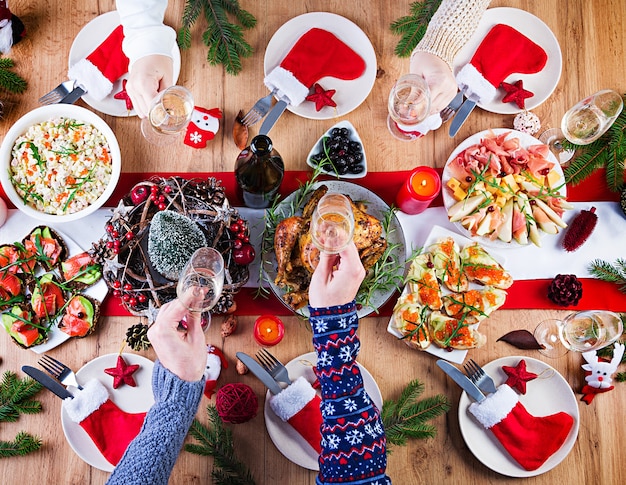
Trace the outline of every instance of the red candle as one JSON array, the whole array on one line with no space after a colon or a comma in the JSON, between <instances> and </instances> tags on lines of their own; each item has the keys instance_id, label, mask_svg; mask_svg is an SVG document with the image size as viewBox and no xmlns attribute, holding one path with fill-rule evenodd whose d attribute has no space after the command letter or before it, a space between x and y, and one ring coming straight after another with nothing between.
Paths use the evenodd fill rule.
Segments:
<instances>
[{"instance_id":1,"label":"red candle","mask_svg":"<svg viewBox=\"0 0 626 485\"><path fill-rule=\"evenodd\" d=\"M282 339L284 335L284 324L278 317L270 315L263 315L258 317L254 325L254 338L261 346L272 346L278 344Z\"/></svg>"},{"instance_id":2,"label":"red candle","mask_svg":"<svg viewBox=\"0 0 626 485\"><path fill-rule=\"evenodd\" d=\"M441 189L441 180L439 174L433 168L422 166L413 170L405 182L401 187L396 197L396 205L404 212L408 214L419 214L425 210L439 193Z\"/></svg>"}]
</instances>

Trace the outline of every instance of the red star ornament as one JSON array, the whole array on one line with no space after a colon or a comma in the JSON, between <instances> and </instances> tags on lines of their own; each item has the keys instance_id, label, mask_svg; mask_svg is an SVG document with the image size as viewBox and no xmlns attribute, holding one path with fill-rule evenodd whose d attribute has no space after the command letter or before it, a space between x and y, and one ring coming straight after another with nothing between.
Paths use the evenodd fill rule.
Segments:
<instances>
[{"instance_id":1,"label":"red star ornament","mask_svg":"<svg viewBox=\"0 0 626 485\"><path fill-rule=\"evenodd\" d=\"M501 87L505 90L507 94L503 97L502 102L505 103L511 102L515 102L520 109L525 109L525 99L534 96L534 93L523 88L523 80L519 80L513 84L502 82Z\"/></svg>"},{"instance_id":2,"label":"red star ornament","mask_svg":"<svg viewBox=\"0 0 626 485\"><path fill-rule=\"evenodd\" d=\"M324 90L318 83L314 83L314 93L308 95L305 99L309 101L315 102L316 111L319 111L325 106L337 107L336 102L332 100L332 96L336 93L336 90Z\"/></svg>"},{"instance_id":3,"label":"red star ornament","mask_svg":"<svg viewBox=\"0 0 626 485\"><path fill-rule=\"evenodd\" d=\"M115 94L114 93L114 98L120 100L124 100L126 105L127 110L130 111L133 109L133 105L131 100L126 90L127 79L122 80L122 90Z\"/></svg>"},{"instance_id":4,"label":"red star ornament","mask_svg":"<svg viewBox=\"0 0 626 485\"><path fill-rule=\"evenodd\" d=\"M508 375L508 377L505 383L506 384L515 389L522 394L526 394L526 388L527 382L533 380L539 375L526 371L526 363L523 358L515 367L506 366L502 366L502 370Z\"/></svg>"},{"instance_id":5,"label":"red star ornament","mask_svg":"<svg viewBox=\"0 0 626 485\"><path fill-rule=\"evenodd\" d=\"M136 387L136 382L133 377L132 374L139 369L140 365L138 364L128 365L122 356L119 354L117 361L116 367L104 369L105 373L114 377L113 388L116 389L122 384L126 384L132 387Z\"/></svg>"}]
</instances>

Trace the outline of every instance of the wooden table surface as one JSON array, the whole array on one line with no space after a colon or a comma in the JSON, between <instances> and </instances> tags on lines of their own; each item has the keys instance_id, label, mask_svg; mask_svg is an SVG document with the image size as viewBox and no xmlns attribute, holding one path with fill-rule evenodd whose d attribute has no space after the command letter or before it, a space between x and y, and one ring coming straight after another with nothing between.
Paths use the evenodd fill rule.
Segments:
<instances>
[{"instance_id":1,"label":"wooden table surface","mask_svg":"<svg viewBox=\"0 0 626 485\"><path fill-rule=\"evenodd\" d=\"M395 57L393 50L399 38L390 33L389 24L409 12L409 2L305 0L240 1L257 18L258 26L244 34L256 53L243 61L243 71L236 77L206 62L206 47L201 43L202 19L194 26L192 49L183 52L179 83L191 89L199 106L223 108L226 117L219 133L205 150L176 146L156 150L142 139L137 118L104 117L120 139L124 172L159 171L231 171L238 151L231 137L234 116L267 92L262 82L264 49L274 32L287 20L305 12L328 11L343 15L360 26L370 38L376 52L379 74L371 93L360 107L344 117L357 126L367 153L370 171L408 170L419 164L441 167L454 147L469 135L491 127L512 127L513 115L490 114L477 108L455 138L449 138L446 127L412 144L394 140L385 128L387 94L396 77L408 71L408 60ZM413 351L386 333L388 318L364 318L360 330L362 345L359 361L373 374L385 399L396 399L410 380L418 379L425 384L424 397L444 393L453 405L451 411L433 422L438 430L435 439L412 441L405 447L393 447L387 471L396 484L457 484L512 483L545 484L623 483L626 475L621 454L626 432L620 417L626 415L626 385L618 384L612 392L599 396L590 406L580 402L580 431L574 448L558 467L545 474L526 479L508 478L491 470L479 462L468 449L458 428L457 405L461 392L436 366L433 356ZM543 127L557 126L567 108L585 96L605 87L625 92L623 61L626 57L626 37L620 20L626 17L626 3L621 0L569 0L549 1L510 0L492 2L492 7L506 6L524 9L541 18L557 36L563 55L563 72L553 95L533 111L540 117ZM36 99L66 78L68 53L74 37L88 21L115 8L114 0L33 2L12 0L9 6L26 24L27 37L8 54L16 63L15 70L28 80L29 88L23 95L0 94L5 103L5 117L0 122L0 133L5 133L16 119L38 106ZM103 484L109 475L86 464L74 453L63 436L60 420L61 401L45 390L38 395L44 406L43 413L0 425L0 440L12 440L20 429L42 437L43 449L27 456L0 460L0 482L7 483ZM248 423L232 426L237 456L249 466L258 484L314 484L316 473L293 464L278 451L267 434L261 406L258 416ZM563 312L501 310L480 328L488 337L487 344L470 355L481 364L509 354L537 358L555 367L578 394L583 382L582 359L577 353L551 360L533 351L521 351L495 340L509 330L521 328L532 330L539 321ZM305 156L319 135L338 120L306 120L287 111L271 132L288 170L306 170ZM94 335L65 343L49 353L76 369L100 355L119 352L125 331L137 318L107 317ZM221 374L220 384L237 380L251 385L263 403L265 388L252 376L236 375L233 359L236 351L257 351L252 335L253 317L240 317L240 329L225 341L224 351L233 364ZM171 476L171 484L211 483L212 459L182 452ZM310 331L296 317L287 317L287 337L272 350L284 362L312 350ZM18 371L23 364L37 365L38 355L18 348L5 337L0 338L0 371ZM184 1L171 0L166 15L167 24L180 27ZM206 339L219 345L220 317L216 317ZM204 397L197 417L206 423L206 406L209 402ZM143 354L154 360L152 350Z\"/></svg>"}]
</instances>

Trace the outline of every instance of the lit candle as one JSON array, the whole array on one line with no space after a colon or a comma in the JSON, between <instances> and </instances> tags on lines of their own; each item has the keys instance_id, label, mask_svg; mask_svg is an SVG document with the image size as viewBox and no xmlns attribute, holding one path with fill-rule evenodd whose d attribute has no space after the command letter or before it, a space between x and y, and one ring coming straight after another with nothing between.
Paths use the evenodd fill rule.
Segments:
<instances>
[{"instance_id":1,"label":"lit candle","mask_svg":"<svg viewBox=\"0 0 626 485\"><path fill-rule=\"evenodd\" d=\"M441 189L441 180L439 174L433 168L422 166L413 170L405 182L401 187L396 197L396 205L404 212L408 214L419 214L425 210L439 193Z\"/></svg>"},{"instance_id":2,"label":"lit candle","mask_svg":"<svg viewBox=\"0 0 626 485\"><path fill-rule=\"evenodd\" d=\"M254 338L261 346L271 346L275 345L281 341L284 335L284 323L278 318L271 315L263 315L258 317L254 325Z\"/></svg>"}]
</instances>

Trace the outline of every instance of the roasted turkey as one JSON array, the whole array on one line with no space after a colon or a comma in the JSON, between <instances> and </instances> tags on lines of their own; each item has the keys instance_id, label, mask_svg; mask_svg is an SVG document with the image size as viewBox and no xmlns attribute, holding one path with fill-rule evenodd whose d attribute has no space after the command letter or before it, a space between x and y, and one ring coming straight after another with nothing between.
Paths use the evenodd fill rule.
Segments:
<instances>
[{"instance_id":1,"label":"roasted turkey","mask_svg":"<svg viewBox=\"0 0 626 485\"><path fill-rule=\"evenodd\" d=\"M274 238L274 246L277 268L275 284L286 291L282 298L294 311L308 304L308 289L311 276L319 260L319 250L312 242L309 227L311 215L318 201L329 190L325 185L321 185L311 196L304 207L301 216L292 216L281 221L276 227ZM367 208L365 204L357 203L351 200L355 223L353 240L357 248L366 271L373 267L383 254L387 246L386 240L383 236L383 229L381 221L366 212Z\"/></svg>"}]
</instances>

